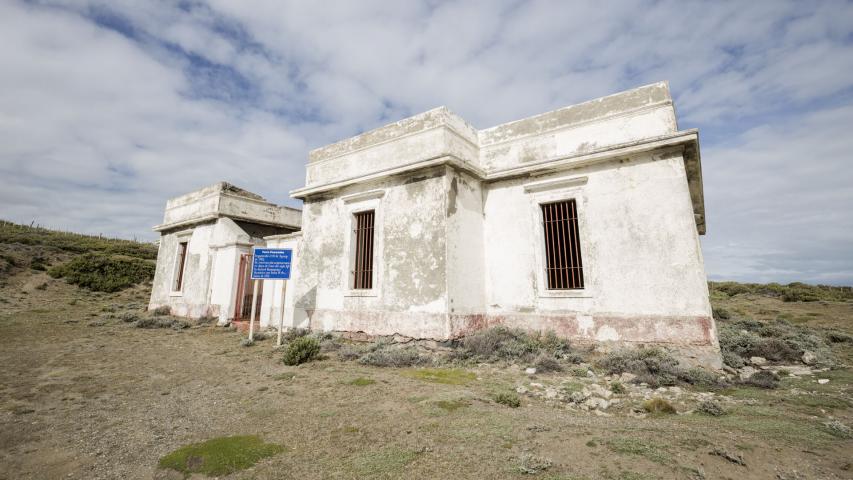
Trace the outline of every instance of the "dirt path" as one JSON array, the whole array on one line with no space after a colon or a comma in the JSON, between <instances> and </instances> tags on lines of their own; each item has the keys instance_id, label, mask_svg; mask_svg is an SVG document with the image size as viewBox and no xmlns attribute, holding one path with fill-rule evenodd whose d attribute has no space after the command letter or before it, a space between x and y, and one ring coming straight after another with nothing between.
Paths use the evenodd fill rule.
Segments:
<instances>
[{"instance_id":1,"label":"dirt path","mask_svg":"<svg viewBox=\"0 0 853 480\"><path fill-rule=\"evenodd\" d=\"M820 430L820 420L787 423L779 406L757 404L740 414L717 418L684 415L662 418L601 417L562 409L525 396L521 408L511 409L491 401L491 392L513 388L529 380L522 373L483 365L473 370L479 378L466 385L433 384L404 376L399 371L328 360L297 367L283 366L268 340L250 348L241 347L239 334L214 327L197 327L183 331L138 329L115 319L102 319L104 307L144 302L144 289L115 296L86 295L55 280L42 290L31 288L22 300L8 293L20 284L8 284L0 293L10 299L0 311L0 473L2 479L182 478L174 472L157 469L158 458L182 445L224 435L255 434L284 446L286 451L232 477L237 478L522 478L522 458L548 460L551 464L538 478L599 478L622 479L667 478L852 478L853 441L832 438ZM715 447L744 456L746 467L710 453ZM376 381L362 387L349 383L358 376Z\"/></svg>"}]
</instances>

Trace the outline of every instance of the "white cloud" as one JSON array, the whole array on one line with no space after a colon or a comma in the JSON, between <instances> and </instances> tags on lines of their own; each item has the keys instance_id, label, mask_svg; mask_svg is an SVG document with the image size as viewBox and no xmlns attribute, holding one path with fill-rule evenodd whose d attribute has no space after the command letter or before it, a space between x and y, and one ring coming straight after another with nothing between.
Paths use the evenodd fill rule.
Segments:
<instances>
[{"instance_id":1,"label":"white cloud","mask_svg":"<svg viewBox=\"0 0 853 480\"><path fill-rule=\"evenodd\" d=\"M481 128L658 80L670 80L682 126L702 128L709 224L706 254L711 275L744 278L844 278L848 254L837 247L849 239L850 215L837 205L850 203L849 177L837 174L850 149L836 125L851 124L847 106L853 104L853 49L851 43L853 4L844 1L719 3L628 0L608 3L539 1L417 2L210 1L206 3L47 0L41 4L5 3L0 9L0 172L12 184L0 194L1 216L87 231L154 238L148 227L158 221L166 198L224 178L279 202L289 202L287 191L302 185L307 150L443 103ZM773 200L796 204L780 210ZM785 226L810 235L784 233Z\"/></svg>"}]
</instances>

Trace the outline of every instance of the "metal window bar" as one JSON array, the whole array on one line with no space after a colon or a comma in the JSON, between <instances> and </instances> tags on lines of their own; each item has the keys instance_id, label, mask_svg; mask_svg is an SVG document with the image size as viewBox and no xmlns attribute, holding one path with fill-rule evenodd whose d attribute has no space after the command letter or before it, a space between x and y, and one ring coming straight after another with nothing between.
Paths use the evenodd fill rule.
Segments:
<instances>
[{"instance_id":1,"label":"metal window bar","mask_svg":"<svg viewBox=\"0 0 853 480\"><path fill-rule=\"evenodd\" d=\"M177 292L182 290L182 286L184 274L185 261L187 248L187 244L188 243L184 242L179 243L177 263L177 273L173 290Z\"/></svg>"},{"instance_id":2,"label":"metal window bar","mask_svg":"<svg viewBox=\"0 0 853 480\"><path fill-rule=\"evenodd\" d=\"M544 241L546 253L546 273L547 289L554 290L584 289L584 284L577 210L575 200L569 200L540 205L542 210Z\"/></svg>"},{"instance_id":3,"label":"metal window bar","mask_svg":"<svg viewBox=\"0 0 853 480\"><path fill-rule=\"evenodd\" d=\"M356 212L354 233L356 245L355 246L355 257L353 273L353 289L372 289L372 283L374 238L374 229L375 211Z\"/></svg>"}]
</instances>

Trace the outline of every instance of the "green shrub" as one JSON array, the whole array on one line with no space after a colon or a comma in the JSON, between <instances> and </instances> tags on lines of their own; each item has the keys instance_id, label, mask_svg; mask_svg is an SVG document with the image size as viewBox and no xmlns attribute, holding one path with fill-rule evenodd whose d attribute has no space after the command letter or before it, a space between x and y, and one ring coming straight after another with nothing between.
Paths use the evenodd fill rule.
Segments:
<instances>
[{"instance_id":1,"label":"green shrub","mask_svg":"<svg viewBox=\"0 0 853 480\"><path fill-rule=\"evenodd\" d=\"M650 348L648 349L625 349L612 352L599 361L597 365L611 375L626 372L636 375L635 382L640 383L646 383L653 387L664 385L675 385L678 381L678 377L681 371L678 366L678 361L666 351L658 348Z\"/></svg>"},{"instance_id":2,"label":"green shrub","mask_svg":"<svg viewBox=\"0 0 853 480\"><path fill-rule=\"evenodd\" d=\"M722 381L719 375L702 368L691 368L680 372L679 371L678 378L682 381L689 384L707 389L720 389L728 386L727 382Z\"/></svg>"},{"instance_id":3,"label":"green shrub","mask_svg":"<svg viewBox=\"0 0 853 480\"><path fill-rule=\"evenodd\" d=\"M170 328L178 330L189 328L189 323L183 320L171 317L140 317L136 322L136 327L145 329L164 328Z\"/></svg>"},{"instance_id":4,"label":"green shrub","mask_svg":"<svg viewBox=\"0 0 853 480\"><path fill-rule=\"evenodd\" d=\"M167 316L171 314L171 307L166 305L165 305L155 308L151 313L155 316Z\"/></svg>"},{"instance_id":5,"label":"green shrub","mask_svg":"<svg viewBox=\"0 0 853 480\"><path fill-rule=\"evenodd\" d=\"M625 386L620 382L613 382L610 386L610 391L615 394L623 394L627 393L627 390Z\"/></svg>"},{"instance_id":6,"label":"green shrub","mask_svg":"<svg viewBox=\"0 0 853 480\"><path fill-rule=\"evenodd\" d=\"M315 359L320 354L320 344L317 339L309 336L303 336L296 339L289 343L284 353L283 362L287 365L298 365Z\"/></svg>"},{"instance_id":7,"label":"green shrub","mask_svg":"<svg viewBox=\"0 0 853 480\"><path fill-rule=\"evenodd\" d=\"M30 262L30 269L38 271L43 271L47 270L47 263L45 258L41 256L34 256Z\"/></svg>"},{"instance_id":8,"label":"green shrub","mask_svg":"<svg viewBox=\"0 0 853 480\"><path fill-rule=\"evenodd\" d=\"M722 357L724 364L732 368L737 369L741 368L745 366L745 362L743 358L739 355L733 352L729 351L722 351Z\"/></svg>"},{"instance_id":9,"label":"green shrub","mask_svg":"<svg viewBox=\"0 0 853 480\"><path fill-rule=\"evenodd\" d=\"M538 373L558 372L563 371L563 368L559 361L551 354L543 352L536 357L533 363L533 365L536 369Z\"/></svg>"},{"instance_id":10,"label":"green shrub","mask_svg":"<svg viewBox=\"0 0 853 480\"><path fill-rule=\"evenodd\" d=\"M726 413L722 406L717 401L712 399L708 399L701 402L697 407L697 412L707 415L712 416L721 416Z\"/></svg>"},{"instance_id":11,"label":"green shrub","mask_svg":"<svg viewBox=\"0 0 853 480\"><path fill-rule=\"evenodd\" d=\"M774 389L778 387L779 379L774 373L768 370L761 370L754 373L743 382L744 384L766 389Z\"/></svg>"},{"instance_id":12,"label":"green shrub","mask_svg":"<svg viewBox=\"0 0 853 480\"><path fill-rule=\"evenodd\" d=\"M96 253L91 253L79 256L64 264L51 268L48 272L53 278L65 278L68 283L77 285L94 291L115 292L132 286L136 284L152 280L154 275L155 266L153 262L137 258Z\"/></svg>"},{"instance_id":13,"label":"green shrub","mask_svg":"<svg viewBox=\"0 0 853 480\"><path fill-rule=\"evenodd\" d=\"M723 308L712 308L712 314L713 318L717 320L726 320L731 318L731 315L729 311Z\"/></svg>"},{"instance_id":14,"label":"green shrub","mask_svg":"<svg viewBox=\"0 0 853 480\"><path fill-rule=\"evenodd\" d=\"M651 399L644 402L642 407L648 412L654 414L675 414L676 410L667 400L657 397Z\"/></svg>"},{"instance_id":15,"label":"green shrub","mask_svg":"<svg viewBox=\"0 0 853 480\"><path fill-rule=\"evenodd\" d=\"M224 476L251 467L259 460L282 452L284 448L279 445L264 443L256 436L234 436L213 439L205 442L193 444L180 448L161 458L158 467L172 469L182 473L188 477L194 473L199 473L209 476Z\"/></svg>"},{"instance_id":16,"label":"green shrub","mask_svg":"<svg viewBox=\"0 0 853 480\"><path fill-rule=\"evenodd\" d=\"M519 398L517 394L512 392L502 392L495 395L494 399L496 403L508 406L508 407L515 408L519 407L521 403Z\"/></svg>"}]
</instances>

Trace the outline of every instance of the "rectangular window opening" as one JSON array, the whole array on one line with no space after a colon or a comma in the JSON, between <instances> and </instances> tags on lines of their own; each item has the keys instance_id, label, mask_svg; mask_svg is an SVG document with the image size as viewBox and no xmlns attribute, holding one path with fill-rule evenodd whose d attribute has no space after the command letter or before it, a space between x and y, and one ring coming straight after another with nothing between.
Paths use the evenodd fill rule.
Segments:
<instances>
[{"instance_id":1,"label":"rectangular window opening","mask_svg":"<svg viewBox=\"0 0 853 480\"><path fill-rule=\"evenodd\" d=\"M354 230L355 248L352 289L365 290L373 289L373 283L372 279L373 267L374 225L375 211L369 211L359 212L354 214Z\"/></svg>"},{"instance_id":2,"label":"rectangular window opening","mask_svg":"<svg viewBox=\"0 0 853 480\"><path fill-rule=\"evenodd\" d=\"M182 291L182 288L187 250L188 242L179 242L178 247L175 268L174 282L172 290L176 292Z\"/></svg>"},{"instance_id":3,"label":"rectangular window opening","mask_svg":"<svg viewBox=\"0 0 853 480\"><path fill-rule=\"evenodd\" d=\"M543 223L546 258L546 272L547 290L563 290L584 289L584 283L576 201L572 200L541 204Z\"/></svg>"}]
</instances>

